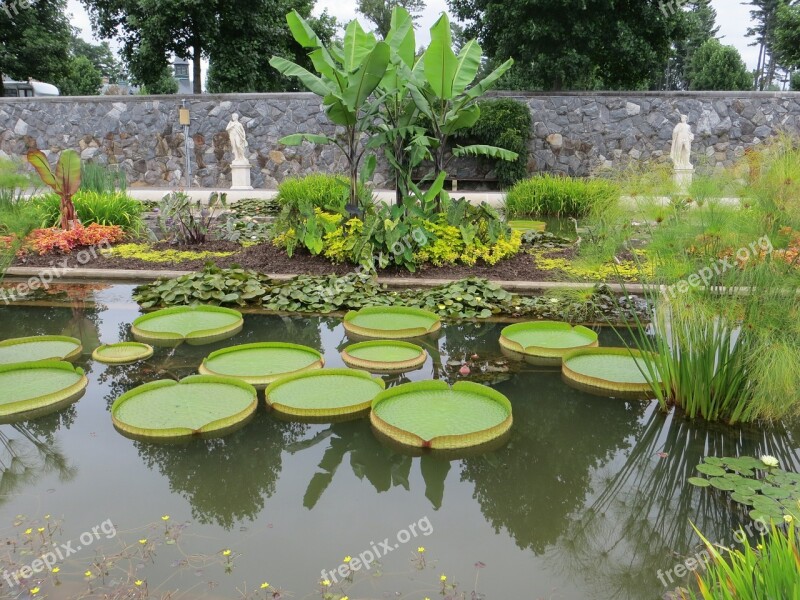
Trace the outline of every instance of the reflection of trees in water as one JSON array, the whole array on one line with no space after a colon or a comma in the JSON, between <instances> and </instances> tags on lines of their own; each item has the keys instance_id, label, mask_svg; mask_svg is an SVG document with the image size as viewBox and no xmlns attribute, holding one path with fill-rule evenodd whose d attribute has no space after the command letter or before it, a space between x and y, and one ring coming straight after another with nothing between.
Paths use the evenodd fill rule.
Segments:
<instances>
[{"instance_id":1,"label":"reflection of trees in water","mask_svg":"<svg viewBox=\"0 0 800 600\"><path fill-rule=\"evenodd\" d=\"M230 530L236 523L246 519L253 520L264 507L264 499L273 495L282 467L281 452L305 432L307 425L280 422L259 410L255 417L246 427L223 438L208 440L194 440L182 445L161 445L144 442L133 442L149 470L156 469L169 480L170 490L187 499L191 506L193 518L204 524L213 523Z\"/></svg>"},{"instance_id":2,"label":"reflection of trees in water","mask_svg":"<svg viewBox=\"0 0 800 600\"><path fill-rule=\"evenodd\" d=\"M43 476L55 472L63 483L74 478L78 470L62 452L54 434L63 426L67 428L71 425L75 417L74 405L55 413L42 417L34 421L0 426L0 499L4 500L17 492L26 484L36 482Z\"/></svg>"},{"instance_id":3,"label":"reflection of trees in water","mask_svg":"<svg viewBox=\"0 0 800 600\"><path fill-rule=\"evenodd\" d=\"M641 427L638 420L645 408L642 404L593 397L567 387L562 383L559 372L543 371L536 378L520 376L497 386L497 390L507 395L513 403L514 423L508 444L495 452L463 460L461 479L475 483L474 497L479 503L484 515L498 533L505 528L519 547L540 554L556 542L571 525L571 515L582 508L591 488L591 471L603 464L621 449L629 447L631 436L637 436Z\"/></svg>"},{"instance_id":4,"label":"reflection of trees in water","mask_svg":"<svg viewBox=\"0 0 800 600\"><path fill-rule=\"evenodd\" d=\"M632 448L605 467L595 480L600 491L589 506L575 513L574 525L567 530L550 559L565 576L580 573L596 592L593 597L614 599L654 597L666 591L657 578L657 572L669 570L684 557L693 555L702 549L690 525L691 520L713 543L734 544L734 531L750 521L743 508L730 500L728 494L695 487L686 483L688 478L697 474L695 468L705 456L729 456L771 454L779 458L782 465L798 465L796 435L781 426L770 430L750 426L739 428L689 421L674 413L663 415L653 404L642 422L643 427ZM682 583L676 580L672 588Z\"/></svg>"}]
</instances>

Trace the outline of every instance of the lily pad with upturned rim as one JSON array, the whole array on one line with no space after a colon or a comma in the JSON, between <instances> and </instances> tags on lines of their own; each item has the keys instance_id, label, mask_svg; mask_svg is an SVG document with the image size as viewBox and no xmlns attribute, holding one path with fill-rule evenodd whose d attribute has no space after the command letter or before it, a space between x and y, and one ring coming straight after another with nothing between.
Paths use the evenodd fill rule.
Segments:
<instances>
[{"instance_id":1,"label":"lily pad with upturned rim","mask_svg":"<svg viewBox=\"0 0 800 600\"><path fill-rule=\"evenodd\" d=\"M350 311L345 315L343 323L345 329L348 333L367 338L398 339L418 337L437 332L441 326L441 320L436 314L422 309L407 307L391 307L375 306L362 308L358 311Z\"/></svg>"},{"instance_id":2,"label":"lily pad with upturned rim","mask_svg":"<svg viewBox=\"0 0 800 600\"><path fill-rule=\"evenodd\" d=\"M235 310L222 307L201 305L191 305L164 309L143 315L133 322L132 331L134 337L138 341L161 346L175 346L185 341L192 345L203 345L226 339L241 331L243 324L242 314Z\"/></svg>"},{"instance_id":3,"label":"lily pad with upturned rim","mask_svg":"<svg viewBox=\"0 0 800 600\"><path fill-rule=\"evenodd\" d=\"M73 361L82 354L82 345L79 339L66 336L54 336L36 336L7 339L0 342L0 365L28 362L43 361Z\"/></svg>"},{"instance_id":4,"label":"lily pad with upturned rim","mask_svg":"<svg viewBox=\"0 0 800 600\"><path fill-rule=\"evenodd\" d=\"M83 396L88 382L83 370L63 361L38 361L0 365L0 422L12 422L35 418L69 405Z\"/></svg>"},{"instance_id":5,"label":"lily pad with upturned rim","mask_svg":"<svg viewBox=\"0 0 800 600\"><path fill-rule=\"evenodd\" d=\"M214 375L237 378L258 388L262 388L283 376L315 369L321 369L324 365L324 360L321 354L312 348L296 344L277 342L262 342L235 346L219 350L210 354L199 367L200 374Z\"/></svg>"},{"instance_id":6,"label":"lily pad with upturned rim","mask_svg":"<svg viewBox=\"0 0 800 600\"><path fill-rule=\"evenodd\" d=\"M295 417L321 419L346 416L357 416L369 409L374 398L386 388L383 379L373 377L365 371L349 369L323 369L286 376L269 385L265 391L267 405L281 414Z\"/></svg>"},{"instance_id":7,"label":"lily pad with upturned rim","mask_svg":"<svg viewBox=\"0 0 800 600\"><path fill-rule=\"evenodd\" d=\"M378 431L400 443L415 447L438 449L455 449L481 445L505 434L513 423L511 403L505 396L489 387L471 382L459 381L451 388L446 382L437 380L416 382L401 385L382 392L373 402L370 418L372 424Z\"/></svg>"},{"instance_id":8,"label":"lily pad with upturned rim","mask_svg":"<svg viewBox=\"0 0 800 600\"><path fill-rule=\"evenodd\" d=\"M647 356L637 350L622 348L586 348L569 352L563 357L562 372L566 381L606 392L646 393L652 390L644 373L648 373ZM654 355L649 355L653 361ZM655 369L651 362L651 368Z\"/></svg>"},{"instance_id":9,"label":"lily pad with upturned rim","mask_svg":"<svg viewBox=\"0 0 800 600\"><path fill-rule=\"evenodd\" d=\"M511 220L507 222L511 229L524 232L529 231L534 231L540 233L544 232L546 228L546 222L533 220Z\"/></svg>"},{"instance_id":10,"label":"lily pad with upturned rim","mask_svg":"<svg viewBox=\"0 0 800 600\"><path fill-rule=\"evenodd\" d=\"M568 323L551 321L532 321L509 325L502 330L499 342L504 353L518 359L523 359L534 364L546 366L560 366L564 355L576 349L597 347L599 345L597 332L583 326L573 326Z\"/></svg>"},{"instance_id":11,"label":"lily pad with upturned rim","mask_svg":"<svg viewBox=\"0 0 800 600\"><path fill-rule=\"evenodd\" d=\"M236 379L205 375L196 375L185 378L179 382L172 380L162 380L144 384L124 394L113 403L111 413L113 423L119 431L137 438L154 440L165 439L173 440L193 436L221 435L246 422L255 413L258 403L255 387Z\"/></svg>"},{"instance_id":12,"label":"lily pad with upturned rim","mask_svg":"<svg viewBox=\"0 0 800 600\"><path fill-rule=\"evenodd\" d=\"M141 360L145 360L151 357L154 353L153 348L147 344L136 342L122 342L120 343L102 345L94 350L92 356L94 360L105 364L118 365L130 364Z\"/></svg>"},{"instance_id":13,"label":"lily pad with upturned rim","mask_svg":"<svg viewBox=\"0 0 800 600\"><path fill-rule=\"evenodd\" d=\"M387 374L401 373L420 368L427 359L427 352L418 345L398 340L372 340L353 344L348 346L340 353L344 363L353 368L363 369L372 373Z\"/></svg>"}]
</instances>

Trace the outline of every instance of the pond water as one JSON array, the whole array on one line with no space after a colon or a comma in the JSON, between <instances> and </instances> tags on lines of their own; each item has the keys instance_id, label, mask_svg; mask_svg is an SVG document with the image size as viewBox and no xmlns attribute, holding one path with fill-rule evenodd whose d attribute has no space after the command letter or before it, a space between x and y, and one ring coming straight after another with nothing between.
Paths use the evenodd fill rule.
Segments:
<instances>
[{"instance_id":1,"label":"pond water","mask_svg":"<svg viewBox=\"0 0 800 600\"><path fill-rule=\"evenodd\" d=\"M86 396L69 408L29 423L0 426L0 522L5 540L24 536L22 529L60 520L59 543L72 540L110 520L117 535L103 535L61 562L58 588L48 578L40 591L51 598L98 597L103 586L133 587L140 579L154 598L263 598L262 581L294 598L320 598L322 571L333 572L346 557L377 550L381 560L333 592L357 599L438 597L443 574L469 597L492 599L656 599L668 591L658 577L699 548L690 520L711 540L733 544L733 531L748 518L726 496L685 484L702 456L771 453L785 465L797 465L800 432L796 426L774 428L705 426L660 413L652 403L596 397L566 386L558 371L505 362L497 345L501 324L447 323L428 349L431 357L421 371L386 378L387 385L432 378L458 381L460 361L476 353L469 379L489 384L512 400L514 423L509 441L497 451L454 459L432 456L412 457L385 446L374 437L367 420L326 425L289 423L278 420L261 406L255 419L228 437L179 445L157 445L126 439L113 428L108 409L119 395L146 381L192 375L205 355L224 346L259 341L291 341L321 350L329 367L344 366L338 354L348 340L339 319L246 314L243 332L222 343L157 350L153 358L131 366L103 366L88 356L95 345L130 339L129 326L140 310L131 300L131 285L74 287L71 304L63 306L0 307L0 338L61 333L82 338L89 351L78 363L91 379ZM86 582L83 572L106 559L110 576ZM602 331L601 344L617 345L614 332ZM35 559L21 555L18 565Z\"/></svg>"}]
</instances>

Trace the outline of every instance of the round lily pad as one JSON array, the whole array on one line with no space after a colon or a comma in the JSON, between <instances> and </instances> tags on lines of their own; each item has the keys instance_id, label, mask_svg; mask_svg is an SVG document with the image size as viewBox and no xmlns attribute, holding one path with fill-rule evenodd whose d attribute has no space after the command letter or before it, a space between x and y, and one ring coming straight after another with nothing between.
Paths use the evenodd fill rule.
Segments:
<instances>
[{"instance_id":1,"label":"round lily pad","mask_svg":"<svg viewBox=\"0 0 800 600\"><path fill-rule=\"evenodd\" d=\"M598 346L598 335L592 330L580 325L574 327L568 323L549 321L535 321L514 324L506 327L502 330L499 342L502 350L506 355L519 359L524 359L533 364L549 366L560 366L564 355L573 350Z\"/></svg>"},{"instance_id":2,"label":"round lily pad","mask_svg":"<svg viewBox=\"0 0 800 600\"><path fill-rule=\"evenodd\" d=\"M710 483L708 479L696 477L690 477L687 481L692 485L699 487L709 487Z\"/></svg>"},{"instance_id":3,"label":"round lily pad","mask_svg":"<svg viewBox=\"0 0 800 600\"><path fill-rule=\"evenodd\" d=\"M503 435L509 430L512 424L512 405L505 396L489 387L471 382L459 381L451 388L443 380L407 383L384 391L373 401L370 417L372 425L383 434L405 445L424 448L445 449L463 448L480 445Z\"/></svg>"},{"instance_id":4,"label":"round lily pad","mask_svg":"<svg viewBox=\"0 0 800 600\"><path fill-rule=\"evenodd\" d=\"M723 476L727 473L725 469L721 467L703 463L696 466L696 470L704 474L711 476Z\"/></svg>"},{"instance_id":5,"label":"round lily pad","mask_svg":"<svg viewBox=\"0 0 800 600\"><path fill-rule=\"evenodd\" d=\"M408 342L396 340L375 340L353 344L345 348L341 353L342 360L350 367L367 370L372 373L386 374L401 373L420 368L427 359L427 353L423 348Z\"/></svg>"},{"instance_id":6,"label":"round lily pad","mask_svg":"<svg viewBox=\"0 0 800 600\"><path fill-rule=\"evenodd\" d=\"M93 351L92 358L100 363L119 365L132 363L150 358L154 352L153 348L149 345L143 343L133 342L123 342L113 344L103 345L97 348Z\"/></svg>"},{"instance_id":7,"label":"round lily pad","mask_svg":"<svg viewBox=\"0 0 800 600\"><path fill-rule=\"evenodd\" d=\"M373 378L368 372L349 369L323 369L286 376L269 385L265 391L267 405L277 412L285 415L307 419L329 419L335 417L344 417L357 416L369 409L373 400L386 386L381 378Z\"/></svg>"},{"instance_id":8,"label":"round lily pad","mask_svg":"<svg viewBox=\"0 0 800 600\"><path fill-rule=\"evenodd\" d=\"M194 436L219 436L236 428L249 420L257 409L257 392L253 386L235 379L206 375L194 375L186 378L179 382L172 380L163 380L147 383L124 394L113 403L111 411L113 424L121 432L140 439L155 440L172 440Z\"/></svg>"},{"instance_id":9,"label":"round lily pad","mask_svg":"<svg viewBox=\"0 0 800 600\"><path fill-rule=\"evenodd\" d=\"M315 369L320 369L325 365L321 354L312 348L296 344L277 342L262 342L235 346L219 350L210 354L199 367L199 373L205 374L234 377L261 389L283 376Z\"/></svg>"},{"instance_id":10,"label":"round lily pad","mask_svg":"<svg viewBox=\"0 0 800 600\"><path fill-rule=\"evenodd\" d=\"M71 361L79 357L82 352L82 345L79 339L65 336L34 336L32 337L12 338L0 342L0 365L45 360L56 361L60 360Z\"/></svg>"},{"instance_id":11,"label":"round lily pad","mask_svg":"<svg viewBox=\"0 0 800 600\"><path fill-rule=\"evenodd\" d=\"M89 380L85 377L83 370L63 361L37 361L4 365L0 365L0 421L6 423L35 418L66 406L83 396Z\"/></svg>"},{"instance_id":12,"label":"round lily pad","mask_svg":"<svg viewBox=\"0 0 800 600\"><path fill-rule=\"evenodd\" d=\"M133 322L132 333L138 341L160 346L176 346L185 341L192 345L203 345L226 339L242 330L243 320L241 313L235 310L221 307L201 305L192 305L164 309L143 315Z\"/></svg>"},{"instance_id":13,"label":"round lily pad","mask_svg":"<svg viewBox=\"0 0 800 600\"><path fill-rule=\"evenodd\" d=\"M712 477L708 480L712 486L718 489L725 491L733 491L735 488L735 484L727 479L723 477Z\"/></svg>"},{"instance_id":14,"label":"round lily pad","mask_svg":"<svg viewBox=\"0 0 800 600\"><path fill-rule=\"evenodd\" d=\"M648 365L653 371L653 375L657 376L653 363L645 359L645 355L636 350L623 348L586 348L569 352L563 357L562 374L567 381L579 384L607 392L620 392L643 393L652 391L647 379Z\"/></svg>"},{"instance_id":15,"label":"round lily pad","mask_svg":"<svg viewBox=\"0 0 800 600\"><path fill-rule=\"evenodd\" d=\"M731 493L731 499L738 503L743 504L747 506L753 506L753 496L744 494L737 492Z\"/></svg>"},{"instance_id":16,"label":"round lily pad","mask_svg":"<svg viewBox=\"0 0 800 600\"><path fill-rule=\"evenodd\" d=\"M441 326L441 320L436 314L422 309L403 307L388 307L376 306L363 308L358 311L350 311L345 315L343 323L345 330L350 334L366 338L398 339L418 337L437 332Z\"/></svg>"}]
</instances>

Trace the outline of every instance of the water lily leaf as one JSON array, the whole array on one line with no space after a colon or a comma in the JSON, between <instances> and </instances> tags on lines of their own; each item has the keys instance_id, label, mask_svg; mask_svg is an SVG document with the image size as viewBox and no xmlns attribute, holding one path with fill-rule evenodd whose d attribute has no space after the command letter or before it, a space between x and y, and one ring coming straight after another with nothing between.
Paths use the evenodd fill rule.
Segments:
<instances>
[{"instance_id":1,"label":"water lily leaf","mask_svg":"<svg viewBox=\"0 0 800 600\"><path fill-rule=\"evenodd\" d=\"M726 470L720 467L703 463L696 466L696 470L702 473L710 476L721 477L727 474ZM733 489L733 487L730 488Z\"/></svg>"},{"instance_id":2,"label":"water lily leaf","mask_svg":"<svg viewBox=\"0 0 800 600\"><path fill-rule=\"evenodd\" d=\"M708 479L696 477L690 477L687 481L691 484L698 487L708 487L711 485Z\"/></svg>"},{"instance_id":3,"label":"water lily leaf","mask_svg":"<svg viewBox=\"0 0 800 600\"><path fill-rule=\"evenodd\" d=\"M718 489L725 491L732 491L735 489L735 485L731 482L723 477L713 477L708 480L712 486Z\"/></svg>"},{"instance_id":4,"label":"water lily leaf","mask_svg":"<svg viewBox=\"0 0 800 600\"><path fill-rule=\"evenodd\" d=\"M753 506L753 496L751 495L742 494L738 492L731 493L731 499L738 503L743 504L749 506Z\"/></svg>"}]
</instances>

